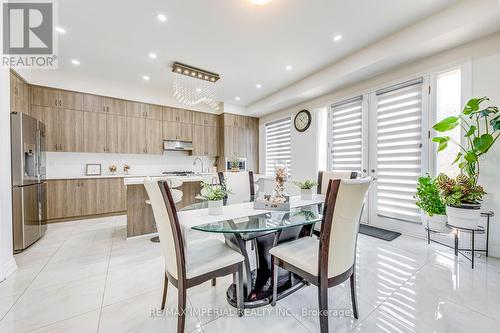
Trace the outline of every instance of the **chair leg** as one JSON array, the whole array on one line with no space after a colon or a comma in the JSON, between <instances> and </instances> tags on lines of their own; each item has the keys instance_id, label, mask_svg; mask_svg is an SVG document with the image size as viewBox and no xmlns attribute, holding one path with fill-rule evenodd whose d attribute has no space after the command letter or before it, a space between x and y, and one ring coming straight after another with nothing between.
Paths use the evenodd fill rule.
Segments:
<instances>
[{"instance_id":1,"label":"chair leg","mask_svg":"<svg viewBox=\"0 0 500 333\"><path fill-rule=\"evenodd\" d=\"M169 281L167 276L165 273L164 282L163 293L161 306L161 310L164 310L166 302L167 293L168 289L168 285Z\"/></svg>"},{"instance_id":2,"label":"chair leg","mask_svg":"<svg viewBox=\"0 0 500 333\"><path fill-rule=\"evenodd\" d=\"M185 329L186 309L186 290L183 288L179 288L178 293L178 320L177 329L178 333L184 333Z\"/></svg>"},{"instance_id":3,"label":"chair leg","mask_svg":"<svg viewBox=\"0 0 500 333\"><path fill-rule=\"evenodd\" d=\"M272 299L271 306L276 306L277 298L278 275L278 268L275 264L275 257L271 255L271 269L272 289Z\"/></svg>"},{"instance_id":4,"label":"chair leg","mask_svg":"<svg viewBox=\"0 0 500 333\"><path fill-rule=\"evenodd\" d=\"M236 274L235 282L236 280L237 306L238 317L242 317L244 313L244 299L243 278L243 263L239 263L238 266L238 271Z\"/></svg>"},{"instance_id":5,"label":"chair leg","mask_svg":"<svg viewBox=\"0 0 500 333\"><path fill-rule=\"evenodd\" d=\"M216 286L216 278L213 278L212 281L212 286Z\"/></svg>"},{"instance_id":6,"label":"chair leg","mask_svg":"<svg viewBox=\"0 0 500 333\"><path fill-rule=\"evenodd\" d=\"M357 301L356 282L355 273L354 271L350 278L351 294L351 299L353 311L353 314L356 319L358 319L359 315Z\"/></svg>"},{"instance_id":7,"label":"chair leg","mask_svg":"<svg viewBox=\"0 0 500 333\"><path fill-rule=\"evenodd\" d=\"M319 306L320 332L323 333L328 333L329 331L328 324L329 326L328 319L328 288L325 286L321 286L321 284L318 288L318 294Z\"/></svg>"}]
</instances>

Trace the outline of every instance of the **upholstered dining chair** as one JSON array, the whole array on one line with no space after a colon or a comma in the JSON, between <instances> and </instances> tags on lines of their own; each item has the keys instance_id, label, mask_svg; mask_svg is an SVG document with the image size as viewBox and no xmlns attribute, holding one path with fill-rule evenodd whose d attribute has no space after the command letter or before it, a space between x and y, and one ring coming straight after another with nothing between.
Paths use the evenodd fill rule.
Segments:
<instances>
[{"instance_id":1,"label":"upholstered dining chair","mask_svg":"<svg viewBox=\"0 0 500 333\"><path fill-rule=\"evenodd\" d=\"M355 274L357 238L360 218L364 201L371 182L369 178L345 180L338 179L330 180L328 187L328 197L319 240L313 237L305 237L273 247L270 251L273 283L273 293L272 306L276 305L277 297L278 266L300 276L310 283L318 287L318 295L320 319L320 333L328 333L328 289L350 279L351 297L354 317L358 319L358 313Z\"/></svg>"},{"instance_id":2,"label":"upholstered dining chair","mask_svg":"<svg viewBox=\"0 0 500 333\"><path fill-rule=\"evenodd\" d=\"M227 200L235 203L238 202L248 202L255 194L255 190L253 172L249 171L247 172L219 172L219 179L220 183L225 185L230 191L227 197Z\"/></svg>"},{"instance_id":3,"label":"upholstered dining chair","mask_svg":"<svg viewBox=\"0 0 500 333\"><path fill-rule=\"evenodd\" d=\"M183 333L185 326L186 294L187 289L222 276L233 274L237 291L237 308L239 317L243 315L243 266L244 256L227 246L223 242L216 239L205 239L188 243L188 252L186 249L173 198L167 182L146 180L144 184L150 200L160 239L160 244L165 263L165 276L161 310L165 308L168 287L169 281L178 289L178 317L177 332Z\"/></svg>"},{"instance_id":4,"label":"upholstered dining chair","mask_svg":"<svg viewBox=\"0 0 500 333\"><path fill-rule=\"evenodd\" d=\"M318 179L317 194L323 194L323 195L327 194L328 185L330 180L335 179L353 179L357 178L358 174L356 171L318 171ZM312 235L319 236L321 229L321 222L315 224L312 230ZM326 204L325 207L326 209Z\"/></svg>"}]
</instances>

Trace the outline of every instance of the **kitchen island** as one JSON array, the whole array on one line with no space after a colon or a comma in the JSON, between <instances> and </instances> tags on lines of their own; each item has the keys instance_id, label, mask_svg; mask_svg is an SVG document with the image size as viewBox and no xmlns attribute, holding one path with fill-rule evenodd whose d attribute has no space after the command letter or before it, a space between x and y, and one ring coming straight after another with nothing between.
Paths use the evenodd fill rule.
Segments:
<instances>
[{"instance_id":1,"label":"kitchen island","mask_svg":"<svg viewBox=\"0 0 500 333\"><path fill-rule=\"evenodd\" d=\"M124 179L124 185L126 186L127 206L127 237L133 237L156 233L156 226L151 206L146 203L148 196L144 186L145 177L129 177ZM197 201L196 196L200 193L202 181L211 183L218 180L217 174L203 174L201 175L179 176L167 176L151 177L151 179L156 181L165 180L172 180L176 179L182 181L182 185L177 188L183 192L182 200L176 204L178 210Z\"/></svg>"}]
</instances>

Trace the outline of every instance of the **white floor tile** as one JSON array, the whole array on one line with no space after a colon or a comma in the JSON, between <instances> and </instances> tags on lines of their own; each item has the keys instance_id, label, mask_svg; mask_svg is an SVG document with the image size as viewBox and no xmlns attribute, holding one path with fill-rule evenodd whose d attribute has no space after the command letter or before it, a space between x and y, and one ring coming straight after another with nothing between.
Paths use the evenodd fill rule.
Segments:
<instances>
[{"instance_id":1,"label":"white floor tile","mask_svg":"<svg viewBox=\"0 0 500 333\"><path fill-rule=\"evenodd\" d=\"M29 333L64 333L68 332L75 333L93 333L97 332L98 324L99 322L100 310L95 310L90 312L74 317L51 324L32 331Z\"/></svg>"}]
</instances>

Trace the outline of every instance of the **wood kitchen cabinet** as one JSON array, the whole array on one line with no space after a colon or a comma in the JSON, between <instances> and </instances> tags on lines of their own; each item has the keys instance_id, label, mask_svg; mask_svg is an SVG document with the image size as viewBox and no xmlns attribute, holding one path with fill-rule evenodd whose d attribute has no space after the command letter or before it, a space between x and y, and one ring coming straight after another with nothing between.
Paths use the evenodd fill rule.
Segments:
<instances>
[{"instance_id":1,"label":"wood kitchen cabinet","mask_svg":"<svg viewBox=\"0 0 500 333\"><path fill-rule=\"evenodd\" d=\"M145 119L145 128L146 126L145 135L145 146L147 154L159 154L157 155L163 154L162 126L162 121L154 119Z\"/></svg>"},{"instance_id":2,"label":"wood kitchen cabinet","mask_svg":"<svg viewBox=\"0 0 500 333\"><path fill-rule=\"evenodd\" d=\"M31 104L33 105L74 110L83 110L84 98L83 94L81 93L57 89L38 86L32 86L31 97Z\"/></svg>"},{"instance_id":3,"label":"wood kitchen cabinet","mask_svg":"<svg viewBox=\"0 0 500 333\"><path fill-rule=\"evenodd\" d=\"M136 118L132 117L127 117L127 134L128 152L134 154L163 154L162 125L162 121L153 119Z\"/></svg>"},{"instance_id":4,"label":"wood kitchen cabinet","mask_svg":"<svg viewBox=\"0 0 500 333\"><path fill-rule=\"evenodd\" d=\"M18 76L11 72L10 75L10 112L21 112L29 115L31 114L30 101L29 92L30 94L30 89L29 85L25 82Z\"/></svg>"},{"instance_id":5,"label":"wood kitchen cabinet","mask_svg":"<svg viewBox=\"0 0 500 333\"><path fill-rule=\"evenodd\" d=\"M195 125L210 126L218 126L218 116L213 114L206 113L200 112L193 112L193 124Z\"/></svg>"},{"instance_id":6,"label":"wood kitchen cabinet","mask_svg":"<svg viewBox=\"0 0 500 333\"><path fill-rule=\"evenodd\" d=\"M123 184L123 178L92 178L88 179L73 179L47 180L47 220L54 220L87 217L89 216L124 212L126 209L126 188Z\"/></svg>"},{"instance_id":7,"label":"wood kitchen cabinet","mask_svg":"<svg viewBox=\"0 0 500 333\"><path fill-rule=\"evenodd\" d=\"M127 101L126 104L126 108L127 116L130 117L145 118L149 119L162 120L163 109L161 106L137 102Z\"/></svg>"},{"instance_id":8,"label":"wood kitchen cabinet","mask_svg":"<svg viewBox=\"0 0 500 333\"><path fill-rule=\"evenodd\" d=\"M106 126L107 122L106 121L107 115L102 113L84 112L84 135L85 139L84 144L84 152L102 153L106 152Z\"/></svg>"},{"instance_id":9,"label":"wood kitchen cabinet","mask_svg":"<svg viewBox=\"0 0 500 333\"><path fill-rule=\"evenodd\" d=\"M47 151L81 152L85 151L84 129L84 113L80 111L54 108L34 105L32 106L33 114L38 119L44 123L46 127L46 147Z\"/></svg>"},{"instance_id":10,"label":"wood kitchen cabinet","mask_svg":"<svg viewBox=\"0 0 500 333\"><path fill-rule=\"evenodd\" d=\"M126 102L125 100L102 96L93 95L89 94L85 94L84 99L84 111L91 112L96 112L113 114L125 116L127 115Z\"/></svg>"},{"instance_id":11,"label":"wood kitchen cabinet","mask_svg":"<svg viewBox=\"0 0 500 333\"><path fill-rule=\"evenodd\" d=\"M163 121L163 140L167 140L193 141L193 125L189 124L169 121Z\"/></svg>"},{"instance_id":12,"label":"wood kitchen cabinet","mask_svg":"<svg viewBox=\"0 0 500 333\"><path fill-rule=\"evenodd\" d=\"M106 152L111 153L128 153L127 132L127 117L111 114L106 114Z\"/></svg>"},{"instance_id":13,"label":"wood kitchen cabinet","mask_svg":"<svg viewBox=\"0 0 500 333\"><path fill-rule=\"evenodd\" d=\"M198 156L208 156L213 157L218 156L219 135L218 128L219 127L213 126L193 125L193 155Z\"/></svg>"},{"instance_id":14,"label":"wood kitchen cabinet","mask_svg":"<svg viewBox=\"0 0 500 333\"><path fill-rule=\"evenodd\" d=\"M179 122L188 124L192 124L193 122L193 111L177 108L173 108L165 107L163 113L163 119L164 121L175 122Z\"/></svg>"}]
</instances>

